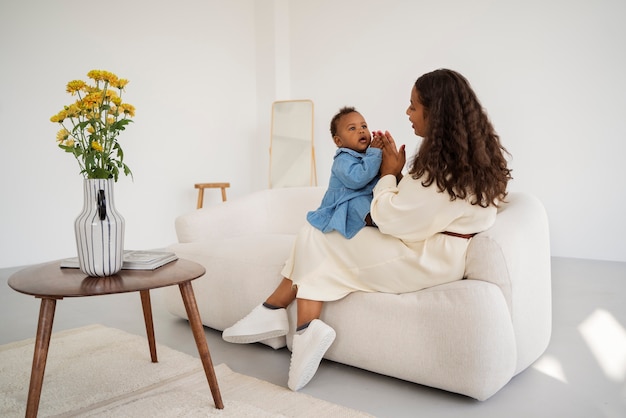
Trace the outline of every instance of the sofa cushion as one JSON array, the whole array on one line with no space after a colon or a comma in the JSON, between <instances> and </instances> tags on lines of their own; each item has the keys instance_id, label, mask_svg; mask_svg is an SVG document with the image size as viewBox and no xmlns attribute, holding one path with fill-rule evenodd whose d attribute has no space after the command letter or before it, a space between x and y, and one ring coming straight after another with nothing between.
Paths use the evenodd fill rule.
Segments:
<instances>
[{"instance_id":1,"label":"sofa cushion","mask_svg":"<svg viewBox=\"0 0 626 418\"><path fill-rule=\"evenodd\" d=\"M201 278L192 282L197 299L202 298L198 303L201 317L204 324L218 330L223 330L245 316L256 306L264 301L282 280L280 272L289 254L295 238L292 234L255 234L246 236L208 240L190 243L171 245L168 250L173 251L181 258L192 260L205 266L208 273ZM170 310L178 316L186 317L185 309L175 287L165 291L166 302ZM284 338L264 342L270 346L276 348L285 347Z\"/></svg>"},{"instance_id":2,"label":"sofa cushion","mask_svg":"<svg viewBox=\"0 0 626 418\"><path fill-rule=\"evenodd\" d=\"M505 299L497 286L488 282L472 280L462 280L411 293L399 294L371 293L354 293L339 301L325 303L321 318L338 332L336 339L324 357L331 360L395 377L465 394L480 400L487 399L510 380L516 365L516 342ZM295 323L296 310L292 306L289 310L291 326ZM287 339L290 349L293 336L293 328Z\"/></svg>"}]
</instances>

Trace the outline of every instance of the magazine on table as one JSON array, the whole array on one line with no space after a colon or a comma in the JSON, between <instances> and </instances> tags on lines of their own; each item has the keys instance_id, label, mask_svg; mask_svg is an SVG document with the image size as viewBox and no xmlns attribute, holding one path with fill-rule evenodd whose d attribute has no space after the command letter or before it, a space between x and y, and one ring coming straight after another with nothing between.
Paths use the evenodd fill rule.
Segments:
<instances>
[{"instance_id":1,"label":"magazine on table","mask_svg":"<svg viewBox=\"0 0 626 418\"><path fill-rule=\"evenodd\" d=\"M177 255L173 252L150 250L125 250L122 268L124 270L153 270L178 259ZM79 264L78 257L61 260L60 268L79 268Z\"/></svg>"}]
</instances>

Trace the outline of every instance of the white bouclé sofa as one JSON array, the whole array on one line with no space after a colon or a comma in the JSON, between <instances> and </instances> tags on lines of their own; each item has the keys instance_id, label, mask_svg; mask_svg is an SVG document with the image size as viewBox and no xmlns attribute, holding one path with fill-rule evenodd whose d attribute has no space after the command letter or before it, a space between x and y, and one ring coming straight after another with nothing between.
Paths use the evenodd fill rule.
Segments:
<instances>
[{"instance_id":1,"label":"white boucl\u00e9 sofa","mask_svg":"<svg viewBox=\"0 0 626 418\"><path fill-rule=\"evenodd\" d=\"M495 226L471 239L466 258L466 279L408 294L354 293L341 300L325 304L321 319L337 330L337 338L324 358L378 373L484 400L492 396L516 375L533 363L546 350L551 334L551 279L548 222L543 206L533 195L511 192L500 209ZM222 331L233 324L266 298L281 280L280 270L288 255L296 234L305 221L306 212L318 207L324 192L320 187L265 190L177 217L175 224L179 242L169 247L181 257L193 260L205 266L207 273L193 283L202 320L206 326ZM177 316L187 317L176 287L165 289L165 300L168 310ZM295 313L294 304L289 308L293 331L288 336L267 342L276 349L292 341Z\"/></svg>"}]
</instances>

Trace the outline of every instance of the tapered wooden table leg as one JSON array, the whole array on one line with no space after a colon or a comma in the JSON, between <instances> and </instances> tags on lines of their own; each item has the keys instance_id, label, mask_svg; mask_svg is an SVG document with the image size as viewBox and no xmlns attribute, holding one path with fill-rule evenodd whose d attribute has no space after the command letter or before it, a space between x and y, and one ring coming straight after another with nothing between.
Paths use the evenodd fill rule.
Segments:
<instances>
[{"instance_id":1,"label":"tapered wooden table leg","mask_svg":"<svg viewBox=\"0 0 626 418\"><path fill-rule=\"evenodd\" d=\"M31 375L25 418L34 418L37 416L41 393L52 329L56 305L56 299L50 298L42 298L41 302L39 320L37 330Z\"/></svg>"},{"instance_id":2,"label":"tapered wooden table leg","mask_svg":"<svg viewBox=\"0 0 626 418\"><path fill-rule=\"evenodd\" d=\"M9 277L8 284L14 290L41 299L41 303L26 410L26 417L37 417L57 300L67 297L85 297L134 292L140 292L147 335L152 361L157 363L157 356L150 296L149 290L179 284L204 369L217 408L222 409L223 405L192 287L190 282L202 276L207 271L200 264L180 258L155 270L123 270L113 276L101 278L88 277L78 269L60 268L60 260L31 266L20 270Z\"/></svg>"},{"instance_id":3,"label":"tapered wooden table leg","mask_svg":"<svg viewBox=\"0 0 626 418\"><path fill-rule=\"evenodd\" d=\"M141 290L140 293L145 324L146 328L146 332L148 340L151 357L151 361L154 363L158 362L156 346L154 330L150 295L149 290Z\"/></svg>"},{"instance_id":4,"label":"tapered wooden table leg","mask_svg":"<svg viewBox=\"0 0 626 418\"><path fill-rule=\"evenodd\" d=\"M210 388L216 408L223 409L224 407L212 362L206 338L196 302L192 286L190 282L179 283L181 294L199 353Z\"/></svg>"}]
</instances>

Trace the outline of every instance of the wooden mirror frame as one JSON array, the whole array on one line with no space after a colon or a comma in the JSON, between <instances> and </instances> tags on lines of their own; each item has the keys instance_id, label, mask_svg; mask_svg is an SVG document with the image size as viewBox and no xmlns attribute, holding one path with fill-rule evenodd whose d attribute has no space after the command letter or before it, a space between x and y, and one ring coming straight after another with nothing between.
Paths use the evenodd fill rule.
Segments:
<instances>
[{"instance_id":1,"label":"wooden mirror frame","mask_svg":"<svg viewBox=\"0 0 626 418\"><path fill-rule=\"evenodd\" d=\"M314 145L314 106L312 100L285 100L272 102L272 111L270 145L269 188L312 186L317 186L317 180Z\"/></svg>"}]
</instances>

